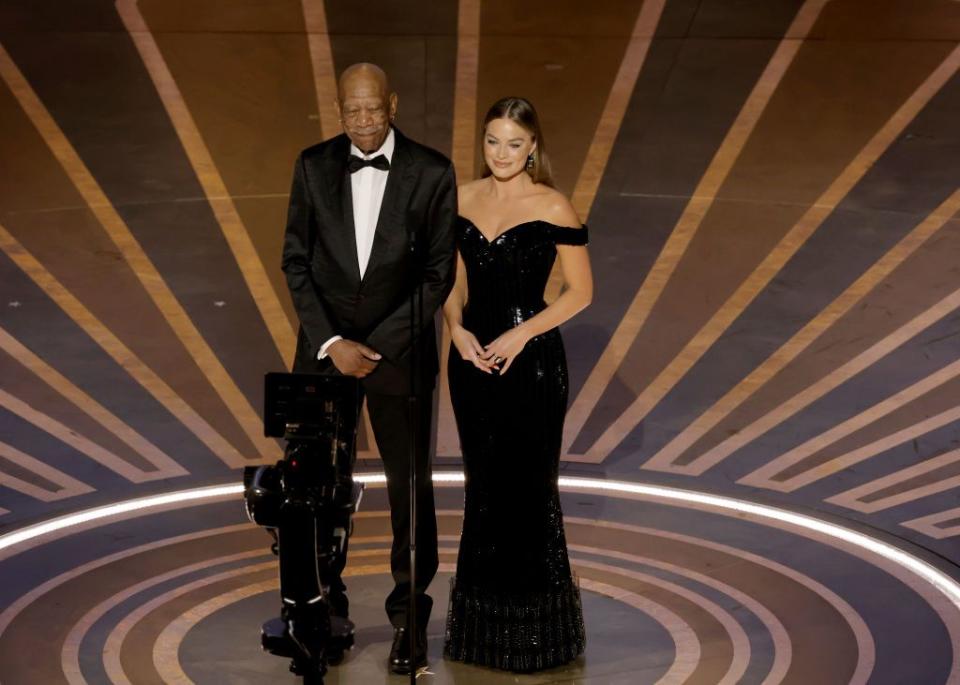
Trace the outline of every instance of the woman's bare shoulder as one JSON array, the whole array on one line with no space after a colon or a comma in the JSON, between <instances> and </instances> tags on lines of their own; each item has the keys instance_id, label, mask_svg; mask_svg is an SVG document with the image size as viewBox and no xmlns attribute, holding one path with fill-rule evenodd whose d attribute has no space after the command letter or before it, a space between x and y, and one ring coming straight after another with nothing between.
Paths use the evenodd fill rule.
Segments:
<instances>
[{"instance_id":1,"label":"woman's bare shoulder","mask_svg":"<svg viewBox=\"0 0 960 685\"><path fill-rule=\"evenodd\" d=\"M470 203L480 189L486 184L486 180L482 178L460 184L458 187L458 201L462 210L463 205Z\"/></svg>"},{"instance_id":2,"label":"woman's bare shoulder","mask_svg":"<svg viewBox=\"0 0 960 685\"><path fill-rule=\"evenodd\" d=\"M582 225L577 213L569 200L562 192L544 185L538 197L539 210L544 220L559 226L575 228L580 228Z\"/></svg>"}]
</instances>

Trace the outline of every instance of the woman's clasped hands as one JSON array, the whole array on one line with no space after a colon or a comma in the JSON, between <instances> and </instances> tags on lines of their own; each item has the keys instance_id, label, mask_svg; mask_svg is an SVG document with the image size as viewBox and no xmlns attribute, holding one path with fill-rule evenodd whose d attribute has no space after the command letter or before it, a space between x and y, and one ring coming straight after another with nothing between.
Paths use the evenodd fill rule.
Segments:
<instances>
[{"instance_id":1,"label":"woman's clasped hands","mask_svg":"<svg viewBox=\"0 0 960 685\"><path fill-rule=\"evenodd\" d=\"M451 338L462 359L471 363L480 370L491 375L495 371L502 375L507 372L516 356L520 354L531 337L522 325L508 330L487 345L481 345L473 333L461 326L452 331Z\"/></svg>"}]
</instances>

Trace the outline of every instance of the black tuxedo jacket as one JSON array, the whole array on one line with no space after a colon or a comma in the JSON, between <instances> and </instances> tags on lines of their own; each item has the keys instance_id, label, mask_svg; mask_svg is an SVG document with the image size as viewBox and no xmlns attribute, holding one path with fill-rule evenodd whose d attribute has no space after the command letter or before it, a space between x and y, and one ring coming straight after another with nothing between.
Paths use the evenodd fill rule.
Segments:
<instances>
[{"instance_id":1,"label":"black tuxedo jacket","mask_svg":"<svg viewBox=\"0 0 960 685\"><path fill-rule=\"evenodd\" d=\"M283 253L282 266L300 322L294 372L337 373L330 359L317 360L318 349L335 334L367 345L383 355L376 370L361 381L367 391L385 394L409 393L411 336L410 317L410 291L418 285L423 294L422 375L423 388L432 388L438 369L434 314L441 307L452 285L455 261L456 182L451 162L438 152L410 140L394 128L395 146L367 269L361 280L356 246L350 174L347 168L351 141L343 134L302 151L295 164ZM416 232L417 256L410 253L410 232Z\"/></svg>"}]
</instances>

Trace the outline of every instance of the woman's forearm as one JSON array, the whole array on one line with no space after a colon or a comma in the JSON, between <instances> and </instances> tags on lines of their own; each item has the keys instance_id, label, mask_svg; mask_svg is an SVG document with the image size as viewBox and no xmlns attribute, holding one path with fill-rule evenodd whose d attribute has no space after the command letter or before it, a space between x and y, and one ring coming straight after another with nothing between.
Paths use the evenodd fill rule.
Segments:
<instances>
[{"instance_id":1,"label":"woman's forearm","mask_svg":"<svg viewBox=\"0 0 960 685\"><path fill-rule=\"evenodd\" d=\"M443 306L443 316L447 326L451 332L456 328L462 325L462 313L465 302L465 298L464 294L455 288L451 292Z\"/></svg>"},{"instance_id":2,"label":"woman's forearm","mask_svg":"<svg viewBox=\"0 0 960 685\"><path fill-rule=\"evenodd\" d=\"M592 298L590 293L573 289L567 289L550 305L533 317L524 322L519 326L529 338L537 336L566 322L589 305Z\"/></svg>"},{"instance_id":3,"label":"woman's forearm","mask_svg":"<svg viewBox=\"0 0 960 685\"><path fill-rule=\"evenodd\" d=\"M457 253L454 284L443 306L443 315L448 328L451 333L462 325L462 313L468 297L466 272L462 257Z\"/></svg>"}]
</instances>

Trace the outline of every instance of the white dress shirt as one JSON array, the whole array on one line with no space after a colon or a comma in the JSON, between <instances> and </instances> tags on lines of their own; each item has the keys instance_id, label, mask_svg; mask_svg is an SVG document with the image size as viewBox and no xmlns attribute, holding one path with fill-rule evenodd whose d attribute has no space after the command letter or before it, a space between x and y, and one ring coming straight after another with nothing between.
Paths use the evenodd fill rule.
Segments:
<instances>
[{"instance_id":1,"label":"white dress shirt","mask_svg":"<svg viewBox=\"0 0 960 685\"><path fill-rule=\"evenodd\" d=\"M358 170L350 175L355 233L359 271L362 280L368 265L387 180L389 172L368 166ZM351 143L350 154L366 159L372 159L382 154L391 162L395 144L394 132L391 127L384 142L380 148L368 154L364 153ZM324 359L330 345L343 337L336 334L323 344L318 353L318 359Z\"/></svg>"}]
</instances>

